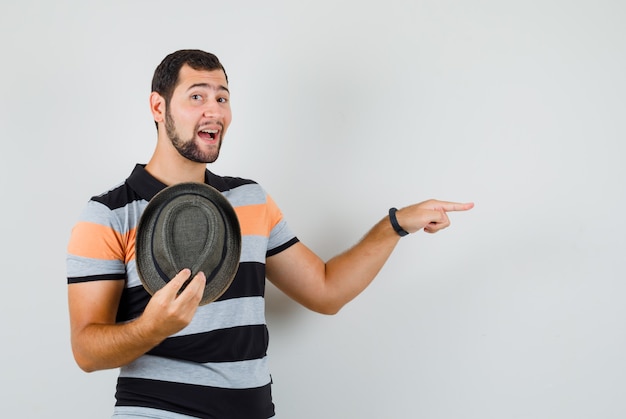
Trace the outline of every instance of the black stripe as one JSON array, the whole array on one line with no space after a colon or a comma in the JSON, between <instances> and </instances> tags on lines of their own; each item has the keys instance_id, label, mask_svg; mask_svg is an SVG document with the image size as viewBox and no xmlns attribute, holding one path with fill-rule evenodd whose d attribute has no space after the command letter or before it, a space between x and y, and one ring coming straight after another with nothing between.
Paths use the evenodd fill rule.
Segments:
<instances>
[{"instance_id":1,"label":"black stripe","mask_svg":"<svg viewBox=\"0 0 626 419\"><path fill-rule=\"evenodd\" d=\"M116 320L118 322L125 322L131 320L140 316L143 312L151 297L151 296L142 285L129 288L125 288L120 299Z\"/></svg>"},{"instance_id":2,"label":"black stripe","mask_svg":"<svg viewBox=\"0 0 626 419\"><path fill-rule=\"evenodd\" d=\"M265 265L257 262L245 262L239 264L238 270L230 286L225 292L217 301L222 301L235 298L246 297L264 296L265 290Z\"/></svg>"},{"instance_id":3,"label":"black stripe","mask_svg":"<svg viewBox=\"0 0 626 419\"><path fill-rule=\"evenodd\" d=\"M204 419L266 419L272 417L275 413L270 384L258 388L246 389L227 389L136 378L121 378L117 381L116 406L137 406L165 410Z\"/></svg>"},{"instance_id":4,"label":"black stripe","mask_svg":"<svg viewBox=\"0 0 626 419\"><path fill-rule=\"evenodd\" d=\"M295 237L290 240L282 245L275 248L271 249L266 253L266 257L270 257L279 253L285 250L300 241Z\"/></svg>"},{"instance_id":5,"label":"black stripe","mask_svg":"<svg viewBox=\"0 0 626 419\"><path fill-rule=\"evenodd\" d=\"M100 275L85 276L77 277L67 277L68 284L71 284L87 282L105 280L125 280L126 278L125 274L102 274Z\"/></svg>"},{"instance_id":6,"label":"black stripe","mask_svg":"<svg viewBox=\"0 0 626 419\"><path fill-rule=\"evenodd\" d=\"M135 201L143 199L129 187L127 183L125 183L105 193L91 198L91 200L103 204L111 210L122 208Z\"/></svg>"},{"instance_id":7,"label":"black stripe","mask_svg":"<svg viewBox=\"0 0 626 419\"><path fill-rule=\"evenodd\" d=\"M207 170L205 177L205 182L219 191L224 192L237 187L245 185L254 184L258 183L252 180L236 177L220 176L216 175L211 172Z\"/></svg>"},{"instance_id":8,"label":"black stripe","mask_svg":"<svg viewBox=\"0 0 626 419\"><path fill-rule=\"evenodd\" d=\"M266 355L269 339L268 331L266 325L249 325L217 330L203 333L168 338L147 353L151 355L167 357L200 363L217 362L232 362L259 359Z\"/></svg>"}]
</instances>

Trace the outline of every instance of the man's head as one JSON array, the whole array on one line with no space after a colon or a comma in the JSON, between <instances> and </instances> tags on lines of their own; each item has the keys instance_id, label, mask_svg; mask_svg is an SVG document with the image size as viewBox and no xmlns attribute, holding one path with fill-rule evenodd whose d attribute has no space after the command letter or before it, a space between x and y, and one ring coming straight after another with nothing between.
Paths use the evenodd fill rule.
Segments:
<instances>
[{"instance_id":1,"label":"man's head","mask_svg":"<svg viewBox=\"0 0 626 419\"><path fill-rule=\"evenodd\" d=\"M204 51L191 49L177 51L167 55L155 70L152 81L152 91L160 94L165 100L167 105L178 82L181 68L186 65L195 70L205 70L209 71L216 70L222 70L228 82L228 78L226 72L218 57L213 54Z\"/></svg>"},{"instance_id":2,"label":"man's head","mask_svg":"<svg viewBox=\"0 0 626 419\"><path fill-rule=\"evenodd\" d=\"M223 139L232 117L230 109L228 83L225 70L215 55L197 50L181 50L168 55L156 69L153 79L153 90L150 97L151 108L159 135L160 150L176 150L179 155L190 161L201 163L211 163L217 159Z\"/></svg>"}]
</instances>

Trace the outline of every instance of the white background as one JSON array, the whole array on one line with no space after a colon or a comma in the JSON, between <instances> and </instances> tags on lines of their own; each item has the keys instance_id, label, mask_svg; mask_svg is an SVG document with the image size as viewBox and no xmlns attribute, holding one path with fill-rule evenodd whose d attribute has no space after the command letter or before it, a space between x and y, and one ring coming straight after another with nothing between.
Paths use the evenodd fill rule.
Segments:
<instances>
[{"instance_id":1,"label":"white background","mask_svg":"<svg viewBox=\"0 0 626 419\"><path fill-rule=\"evenodd\" d=\"M453 226L434 236L419 233L403 239L373 285L333 317L308 312L271 288L267 293L274 399L280 418L576 419L626 417L625 252L626 169L623 162L626 131L626 3L620 0L542 0L232 1L3 1L0 10L0 103L2 220L2 328L1 411L6 418L108 418L112 409L116 370L85 374L75 365L70 351L66 295L65 249L71 228L87 199L124 180L136 162L147 162L157 138L148 107L152 71L165 55L179 48L201 48L218 54L229 74L234 117L220 160L210 168L218 174L255 178L270 192L303 242L327 259L355 242L392 207L432 198L476 202L475 210L451 215Z\"/></svg>"}]
</instances>

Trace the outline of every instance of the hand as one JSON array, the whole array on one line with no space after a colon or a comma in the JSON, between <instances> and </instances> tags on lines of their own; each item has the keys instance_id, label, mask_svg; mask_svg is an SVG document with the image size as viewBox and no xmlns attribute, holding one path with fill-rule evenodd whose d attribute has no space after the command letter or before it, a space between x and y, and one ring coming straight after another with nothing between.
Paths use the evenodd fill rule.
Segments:
<instances>
[{"instance_id":1,"label":"hand","mask_svg":"<svg viewBox=\"0 0 626 419\"><path fill-rule=\"evenodd\" d=\"M150 329L160 336L165 338L181 330L190 323L198 307L204 291L206 280L204 272L199 272L191 281L187 282L191 274L190 269L183 269L162 288L154 294L145 309L140 319L150 325ZM181 291L182 286L186 287Z\"/></svg>"},{"instance_id":2,"label":"hand","mask_svg":"<svg viewBox=\"0 0 626 419\"><path fill-rule=\"evenodd\" d=\"M446 212L457 211L465 211L473 208L474 203L461 203L433 200L433 199L405 207L397 211L396 216L401 227L410 233L423 229L426 233L435 233L449 226L450 221Z\"/></svg>"}]
</instances>

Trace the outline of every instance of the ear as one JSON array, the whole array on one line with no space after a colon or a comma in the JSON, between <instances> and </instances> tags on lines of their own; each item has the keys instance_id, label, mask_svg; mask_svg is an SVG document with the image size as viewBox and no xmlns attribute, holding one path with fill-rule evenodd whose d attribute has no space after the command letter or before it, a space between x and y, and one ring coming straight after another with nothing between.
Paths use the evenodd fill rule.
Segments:
<instances>
[{"instance_id":1,"label":"ear","mask_svg":"<svg viewBox=\"0 0 626 419\"><path fill-rule=\"evenodd\" d=\"M164 122L165 118L166 105L165 100L161 95L156 92L152 92L150 96L150 109L153 116L154 121L157 123Z\"/></svg>"}]
</instances>

